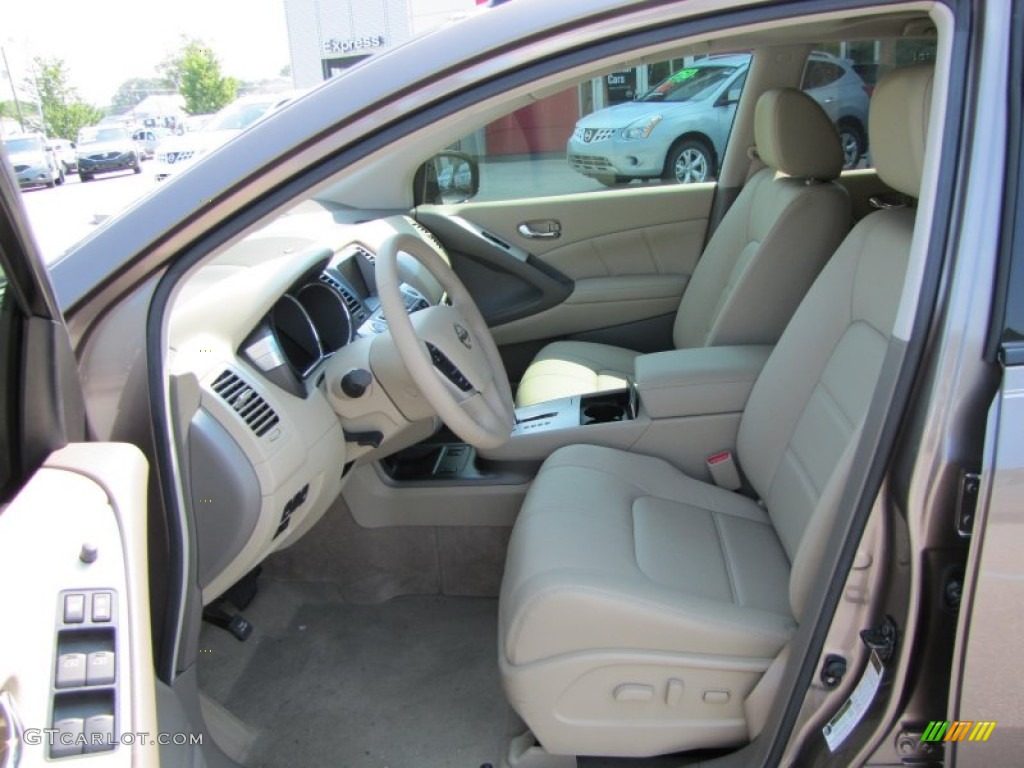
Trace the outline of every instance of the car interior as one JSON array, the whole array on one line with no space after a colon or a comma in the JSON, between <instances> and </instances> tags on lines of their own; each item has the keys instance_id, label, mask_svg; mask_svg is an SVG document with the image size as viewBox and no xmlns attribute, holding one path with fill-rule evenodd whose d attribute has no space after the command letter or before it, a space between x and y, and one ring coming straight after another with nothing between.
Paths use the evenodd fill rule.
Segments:
<instances>
[{"instance_id":1,"label":"car interior","mask_svg":"<svg viewBox=\"0 0 1024 768\"><path fill-rule=\"evenodd\" d=\"M927 238L951 38L942 8L917 3L722 28L631 51L630 64L749 50L753 56L717 181L690 185L639 183L587 192L548 195L537 178L509 196L486 194L509 165L474 156L465 137L501 122L524 106L620 68L624 60L595 52L581 64L451 111L301 194L198 262L177 283L165 326L168 417L190 539L189 576L202 596L182 620L183 655L195 658L204 724L225 756L244 765L576 765L615 765L614 759L674 755L675 765L729 754L754 740L787 691L779 684L795 631L815 617L808 598L824 578L824 541L834 527L878 382L903 341L894 330L914 306ZM872 87L866 167L845 171L841 140L821 106L798 89L808 56L825 45L870 40L890 54ZM479 162L480 196L451 200L438 193L434 155L458 151ZM905 41L929 53L900 56Z\"/></svg>"}]
</instances>

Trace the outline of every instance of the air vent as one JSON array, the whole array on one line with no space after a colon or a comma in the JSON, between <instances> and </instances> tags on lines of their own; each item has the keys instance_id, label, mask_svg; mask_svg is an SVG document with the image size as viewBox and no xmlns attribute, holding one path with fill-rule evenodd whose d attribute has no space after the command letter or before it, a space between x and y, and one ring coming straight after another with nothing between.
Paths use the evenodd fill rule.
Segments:
<instances>
[{"instance_id":1,"label":"air vent","mask_svg":"<svg viewBox=\"0 0 1024 768\"><path fill-rule=\"evenodd\" d=\"M255 390L235 373L227 370L217 377L212 386L213 390L237 412L257 436L261 437L279 422L279 416Z\"/></svg>"},{"instance_id":2,"label":"air vent","mask_svg":"<svg viewBox=\"0 0 1024 768\"><path fill-rule=\"evenodd\" d=\"M357 324L365 321L369 314L360 299L346 286L341 282L326 272L320 275L320 281L329 285L339 292L345 303L350 315Z\"/></svg>"},{"instance_id":3,"label":"air vent","mask_svg":"<svg viewBox=\"0 0 1024 768\"><path fill-rule=\"evenodd\" d=\"M364 259L371 264L374 264L376 259L376 255L362 246L356 245L351 249L357 254L363 256Z\"/></svg>"},{"instance_id":4,"label":"air vent","mask_svg":"<svg viewBox=\"0 0 1024 768\"><path fill-rule=\"evenodd\" d=\"M418 222L412 219L407 219L412 227L416 229L424 235L442 254L446 253L444 247L434 233Z\"/></svg>"}]
</instances>

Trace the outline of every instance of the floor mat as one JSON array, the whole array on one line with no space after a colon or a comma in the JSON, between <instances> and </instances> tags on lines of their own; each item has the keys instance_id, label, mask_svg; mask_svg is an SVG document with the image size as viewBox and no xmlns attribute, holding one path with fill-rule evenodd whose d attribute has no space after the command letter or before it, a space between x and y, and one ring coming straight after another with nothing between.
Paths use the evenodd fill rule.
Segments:
<instances>
[{"instance_id":1,"label":"floor mat","mask_svg":"<svg viewBox=\"0 0 1024 768\"><path fill-rule=\"evenodd\" d=\"M500 684L496 658L497 600L484 598L402 597L372 606L339 603L325 586L267 581L246 615L257 628L247 643L239 643L223 631L204 626L200 659L200 684L204 691L248 724L261 730L247 764L253 768L296 766L304 768L476 768L486 762L497 765L508 712Z\"/></svg>"}]
</instances>

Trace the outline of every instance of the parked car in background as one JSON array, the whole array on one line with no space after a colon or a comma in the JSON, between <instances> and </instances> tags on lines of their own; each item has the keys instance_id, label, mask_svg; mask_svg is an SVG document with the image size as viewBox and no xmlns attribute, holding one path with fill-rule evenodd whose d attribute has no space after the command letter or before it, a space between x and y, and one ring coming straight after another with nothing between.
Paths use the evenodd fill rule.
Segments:
<instances>
[{"instance_id":1,"label":"parked car in background","mask_svg":"<svg viewBox=\"0 0 1024 768\"><path fill-rule=\"evenodd\" d=\"M82 182L91 181L96 174L120 171L131 170L135 173L141 173L140 151L127 129L119 126L92 126L80 129L77 142L78 174Z\"/></svg>"},{"instance_id":2,"label":"parked car in background","mask_svg":"<svg viewBox=\"0 0 1024 768\"><path fill-rule=\"evenodd\" d=\"M132 133L132 138L138 146L141 160L153 159L156 153L157 145L171 135L170 131L164 128L141 128Z\"/></svg>"},{"instance_id":3,"label":"parked car in background","mask_svg":"<svg viewBox=\"0 0 1024 768\"><path fill-rule=\"evenodd\" d=\"M608 186L636 179L662 179L684 183L704 182L715 177L725 148L750 61L749 54L712 56L678 70L634 101L616 105L591 113L578 121L567 147L568 161L573 169ZM824 107L840 132L847 168L853 168L867 149L866 132L869 93L849 62L817 51L808 58L801 87Z\"/></svg>"},{"instance_id":4,"label":"parked car in background","mask_svg":"<svg viewBox=\"0 0 1024 768\"><path fill-rule=\"evenodd\" d=\"M54 152L65 174L77 171L77 156L75 143L64 139L51 139L47 148Z\"/></svg>"},{"instance_id":5,"label":"parked car in background","mask_svg":"<svg viewBox=\"0 0 1024 768\"><path fill-rule=\"evenodd\" d=\"M3 141L3 148L14 170L21 188L40 186L53 187L64 182L64 171L54 151L50 150L46 137L40 133L26 133L7 136Z\"/></svg>"},{"instance_id":6,"label":"parked car in background","mask_svg":"<svg viewBox=\"0 0 1024 768\"><path fill-rule=\"evenodd\" d=\"M175 137L170 137L159 145L156 155L156 178L159 182L178 173L195 163L200 157L222 145L252 125L281 107L295 96L292 92L275 94L260 94L242 97L225 107L206 122L202 129Z\"/></svg>"}]
</instances>

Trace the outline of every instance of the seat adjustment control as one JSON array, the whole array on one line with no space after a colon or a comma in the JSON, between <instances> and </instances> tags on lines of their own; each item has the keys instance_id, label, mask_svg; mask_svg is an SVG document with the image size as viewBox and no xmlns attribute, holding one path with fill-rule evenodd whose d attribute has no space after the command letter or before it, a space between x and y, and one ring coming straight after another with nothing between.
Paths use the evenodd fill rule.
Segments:
<instances>
[{"instance_id":1,"label":"seat adjustment control","mask_svg":"<svg viewBox=\"0 0 1024 768\"><path fill-rule=\"evenodd\" d=\"M625 683L616 687L613 693L614 700L621 702L638 702L651 701L654 697L654 688L652 685L632 683Z\"/></svg>"}]
</instances>

